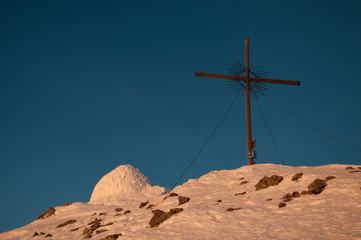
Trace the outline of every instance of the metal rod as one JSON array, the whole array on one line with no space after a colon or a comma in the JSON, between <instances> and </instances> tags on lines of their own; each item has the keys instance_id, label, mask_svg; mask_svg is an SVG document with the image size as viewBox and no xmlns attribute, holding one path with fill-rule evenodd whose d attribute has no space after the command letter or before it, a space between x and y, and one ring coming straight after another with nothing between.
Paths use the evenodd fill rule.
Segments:
<instances>
[{"instance_id":1,"label":"metal rod","mask_svg":"<svg viewBox=\"0 0 361 240\"><path fill-rule=\"evenodd\" d=\"M296 85L300 85L300 83L299 81L287 80L269 79L263 78L249 78L249 81L252 82L257 82L270 83L277 84ZM245 81L246 79L246 77L235 76L219 74L205 73L199 72L195 72L195 76L204 77L218 78L222 79L235 80Z\"/></svg>"},{"instance_id":2,"label":"metal rod","mask_svg":"<svg viewBox=\"0 0 361 240\"><path fill-rule=\"evenodd\" d=\"M252 152L253 149L251 127L251 120L250 99L250 86L249 75L250 71L249 66L249 39L250 38L246 37L245 42L245 84L246 112L246 116L247 136L247 147L248 161L248 165L253 165L253 161Z\"/></svg>"}]
</instances>

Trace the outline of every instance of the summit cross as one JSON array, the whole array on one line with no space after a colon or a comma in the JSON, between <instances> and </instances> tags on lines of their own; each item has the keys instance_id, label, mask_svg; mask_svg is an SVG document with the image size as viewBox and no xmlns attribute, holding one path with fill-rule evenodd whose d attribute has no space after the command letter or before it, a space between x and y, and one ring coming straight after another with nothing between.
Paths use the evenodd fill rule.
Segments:
<instances>
[{"instance_id":1,"label":"summit cross","mask_svg":"<svg viewBox=\"0 0 361 240\"><path fill-rule=\"evenodd\" d=\"M245 77L217 74L207 73L195 72L195 76L204 77L218 78L239 81L244 81L245 85L246 109L246 115L247 137L247 143L248 165L254 164L253 159L254 158L253 153L253 149L255 146L255 140L252 140L251 125L251 121L250 98L250 82L257 82L277 84L296 85L300 85L300 81L284 80L273 79L261 78L250 78L249 57L249 39L247 36L245 39Z\"/></svg>"}]
</instances>

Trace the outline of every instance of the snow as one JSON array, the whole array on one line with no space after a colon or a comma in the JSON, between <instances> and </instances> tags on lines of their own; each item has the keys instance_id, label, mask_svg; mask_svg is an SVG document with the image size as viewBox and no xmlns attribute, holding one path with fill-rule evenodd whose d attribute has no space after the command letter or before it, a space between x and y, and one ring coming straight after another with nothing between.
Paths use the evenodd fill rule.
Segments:
<instances>
[{"instance_id":1,"label":"snow","mask_svg":"<svg viewBox=\"0 0 361 240\"><path fill-rule=\"evenodd\" d=\"M96 185L94 189L89 203L94 204L112 205L121 204L128 200L134 200L134 198L158 196L167 192L167 189L162 187L157 186L153 186L150 180L144 175L136 168L130 165L121 165L109 173L104 176Z\"/></svg>"},{"instance_id":2,"label":"snow","mask_svg":"<svg viewBox=\"0 0 361 240\"><path fill-rule=\"evenodd\" d=\"M360 166L352 165L356 172L345 169L350 165L330 165L314 167L294 167L270 164L246 166L232 170L213 171L197 179L191 179L184 184L176 187L172 192L191 198L189 202L178 206L178 197L169 197L163 201L164 195L160 195L151 191L152 187L151 182L138 170L130 166L121 166L102 178L95 188L89 203L74 203L69 206L56 207L55 215L41 220L37 220L24 227L0 234L0 239L44 239L44 236L32 237L34 232L50 233L54 236L46 239L80 239L85 238L82 234L84 228L89 227L88 223L97 218L102 220L102 225L109 223L114 223L100 228L108 231L93 235L92 239L101 239L111 234L122 233L121 239L260 239L361 239L361 189ZM286 193L307 190L307 186L315 179L324 179L329 176L337 177L327 181L327 185L322 193L317 195L304 195L287 202L285 207L279 209L278 204ZM166 212L173 208L183 208L183 211L175 215L155 228L149 228L149 222L153 216L152 209L159 209ZM256 191L255 186L262 177L278 175L283 177L283 181L275 186ZM146 201L158 205L151 209L139 208L139 204ZM71 218L78 221L61 228L55 227ZM304 175L297 181L291 181L293 175L300 172ZM120 207L125 209L119 213L114 210ZM129 214L124 215L124 210L131 210ZM240 209L232 211L225 211L229 208ZM250 181L241 185L242 181ZM118 204L111 205L114 201ZM70 231L77 228L80 230Z\"/></svg>"}]
</instances>

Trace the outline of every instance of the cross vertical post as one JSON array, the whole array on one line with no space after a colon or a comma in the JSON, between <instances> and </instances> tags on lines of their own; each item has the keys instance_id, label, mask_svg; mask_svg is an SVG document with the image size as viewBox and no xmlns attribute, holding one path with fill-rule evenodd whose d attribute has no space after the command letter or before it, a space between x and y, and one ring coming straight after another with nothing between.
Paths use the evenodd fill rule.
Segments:
<instances>
[{"instance_id":1,"label":"cross vertical post","mask_svg":"<svg viewBox=\"0 0 361 240\"><path fill-rule=\"evenodd\" d=\"M249 64L249 39L247 36L245 39L245 78L246 76L245 84L245 88L246 116L247 136L247 147L248 165L252 165L253 163L253 154L252 156L253 147L251 127L251 119L250 100L250 96L249 71L250 73Z\"/></svg>"}]
</instances>

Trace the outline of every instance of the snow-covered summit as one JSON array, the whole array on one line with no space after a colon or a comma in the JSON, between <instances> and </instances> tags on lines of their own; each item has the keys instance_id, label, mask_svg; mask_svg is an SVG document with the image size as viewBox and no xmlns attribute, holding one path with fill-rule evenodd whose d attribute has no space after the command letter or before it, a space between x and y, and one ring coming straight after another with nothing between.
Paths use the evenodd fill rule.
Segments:
<instances>
[{"instance_id":1,"label":"snow-covered summit","mask_svg":"<svg viewBox=\"0 0 361 240\"><path fill-rule=\"evenodd\" d=\"M111 205L115 205L131 199L147 196L158 196L166 192L168 189L161 187L157 186L153 186L152 182L138 169L130 165L120 165L112 171L102 177L100 181L96 185L94 189L89 203L96 204Z\"/></svg>"},{"instance_id":2,"label":"snow-covered summit","mask_svg":"<svg viewBox=\"0 0 361 240\"><path fill-rule=\"evenodd\" d=\"M103 192L96 193L95 189L92 197L103 197L104 205L77 202L70 205L55 207L52 215L35 221L23 227L4 233L0 233L0 240L38 240L42 239L77 240L91 237L92 240L117 239L110 237L115 235L124 240L182 239L203 240L226 239L234 240L243 239L332 239L336 240L351 239L361 239L361 180L361 165L331 165L312 167L295 167L270 164L258 164L231 170L213 171L197 179L190 179L185 183L176 187L166 199L162 196L152 193L151 189L158 189L147 182L146 177L130 166L121 166L105 176L99 183L109 181ZM278 180L276 183L269 181L264 182L265 177ZM119 195L112 195L110 189L115 189ZM322 182L317 188L311 187L316 182ZM110 201L120 202L110 207ZM133 198L124 198L133 193ZM124 187L126 182L131 188ZM259 188L260 184L266 188ZM118 183L118 187L112 185Z\"/></svg>"}]
</instances>

